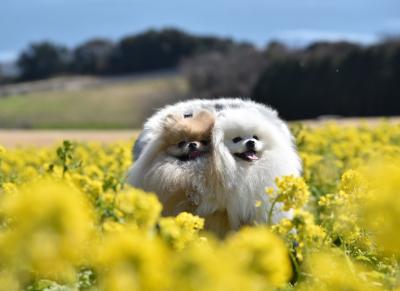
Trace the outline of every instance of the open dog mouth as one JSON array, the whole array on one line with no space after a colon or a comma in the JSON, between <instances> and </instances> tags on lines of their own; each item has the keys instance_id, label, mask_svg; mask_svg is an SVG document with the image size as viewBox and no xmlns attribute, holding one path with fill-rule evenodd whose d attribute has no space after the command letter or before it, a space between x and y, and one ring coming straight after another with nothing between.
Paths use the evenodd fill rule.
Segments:
<instances>
[{"instance_id":1,"label":"open dog mouth","mask_svg":"<svg viewBox=\"0 0 400 291\"><path fill-rule=\"evenodd\" d=\"M254 161L259 159L259 157L257 156L255 151L249 150L251 151L246 151L242 153L234 153L235 156L249 162Z\"/></svg>"},{"instance_id":2,"label":"open dog mouth","mask_svg":"<svg viewBox=\"0 0 400 291\"><path fill-rule=\"evenodd\" d=\"M204 155L206 152L204 151L194 150L192 151L191 151L187 154L183 156L180 157L180 160L183 161L193 160Z\"/></svg>"}]
</instances>

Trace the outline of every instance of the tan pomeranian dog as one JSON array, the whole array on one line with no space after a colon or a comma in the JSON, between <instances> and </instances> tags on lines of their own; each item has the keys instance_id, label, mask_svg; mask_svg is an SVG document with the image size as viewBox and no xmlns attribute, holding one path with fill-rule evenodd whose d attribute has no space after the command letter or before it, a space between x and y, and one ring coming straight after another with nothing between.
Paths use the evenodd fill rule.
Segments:
<instances>
[{"instance_id":1,"label":"tan pomeranian dog","mask_svg":"<svg viewBox=\"0 0 400 291\"><path fill-rule=\"evenodd\" d=\"M146 147L129 171L127 181L133 186L144 189L146 191L156 193L163 206L163 215L167 216L174 215L184 211L195 213L199 200L199 193L204 192L206 189L196 189L206 185L204 180L207 161L209 157L211 134L215 120L213 114L206 110L202 110L193 115L187 116L172 113L166 116L162 122L160 127L153 140Z\"/></svg>"}]
</instances>

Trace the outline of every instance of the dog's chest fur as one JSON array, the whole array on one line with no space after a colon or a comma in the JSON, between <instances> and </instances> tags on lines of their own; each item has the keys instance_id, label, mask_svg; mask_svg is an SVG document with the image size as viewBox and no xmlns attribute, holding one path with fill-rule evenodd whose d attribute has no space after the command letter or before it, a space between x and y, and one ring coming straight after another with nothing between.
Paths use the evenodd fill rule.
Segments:
<instances>
[{"instance_id":1,"label":"dog's chest fur","mask_svg":"<svg viewBox=\"0 0 400 291\"><path fill-rule=\"evenodd\" d=\"M271 204L268 196L265 190L268 187L275 187L275 179L277 176L290 175L298 175L299 173L294 171L290 161L291 157L283 154L285 153L265 152L261 159L255 162L248 162L235 159L231 156L224 156L224 164L219 164L218 173L210 173L210 171L204 171L208 179L200 181L208 187L197 188L200 202L196 210L196 214L206 216L216 211L227 211L228 218L232 229L237 229L243 225L257 223L266 223ZM272 212L272 222L275 223L284 217L289 217L292 213L280 211ZM215 176L220 177L215 180ZM280 205L276 205L278 209Z\"/></svg>"}]
</instances>

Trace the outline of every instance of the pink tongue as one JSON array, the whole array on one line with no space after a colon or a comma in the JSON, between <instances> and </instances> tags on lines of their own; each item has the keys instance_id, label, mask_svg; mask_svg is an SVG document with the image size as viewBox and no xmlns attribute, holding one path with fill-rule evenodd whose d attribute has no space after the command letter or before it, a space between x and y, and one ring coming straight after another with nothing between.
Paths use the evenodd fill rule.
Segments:
<instances>
[{"instance_id":1,"label":"pink tongue","mask_svg":"<svg viewBox=\"0 0 400 291\"><path fill-rule=\"evenodd\" d=\"M252 160L258 160L258 158L255 153L256 152L250 151L246 152L243 153L243 154L247 159Z\"/></svg>"},{"instance_id":2,"label":"pink tongue","mask_svg":"<svg viewBox=\"0 0 400 291\"><path fill-rule=\"evenodd\" d=\"M189 158L192 159L199 157L201 154L201 152L199 151L193 151L189 153Z\"/></svg>"}]
</instances>

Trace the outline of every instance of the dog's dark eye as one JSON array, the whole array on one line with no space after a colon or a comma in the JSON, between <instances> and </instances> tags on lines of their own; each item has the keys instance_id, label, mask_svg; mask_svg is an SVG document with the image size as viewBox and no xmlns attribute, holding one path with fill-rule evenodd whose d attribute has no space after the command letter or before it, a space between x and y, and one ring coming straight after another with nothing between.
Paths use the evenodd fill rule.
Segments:
<instances>
[{"instance_id":1,"label":"dog's dark eye","mask_svg":"<svg viewBox=\"0 0 400 291\"><path fill-rule=\"evenodd\" d=\"M243 139L241 137L236 137L231 140L235 143L237 143L239 142Z\"/></svg>"},{"instance_id":2,"label":"dog's dark eye","mask_svg":"<svg viewBox=\"0 0 400 291\"><path fill-rule=\"evenodd\" d=\"M185 145L185 141L182 141L178 143L178 147L181 148Z\"/></svg>"},{"instance_id":3,"label":"dog's dark eye","mask_svg":"<svg viewBox=\"0 0 400 291\"><path fill-rule=\"evenodd\" d=\"M209 141L207 140L201 140L200 142L202 143L200 144L207 145L209 144Z\"/></svg>"},{"instance_id":4,"label":"dog's dark eye","mask_svg":"<svg viewBox=\"0 0 400 291\"><path fill-rule=\"evenodd\" d=\"M257 140L259 140L258 136L256 135L254 135L253 138Z\"/></svg>"}]
</instances>

